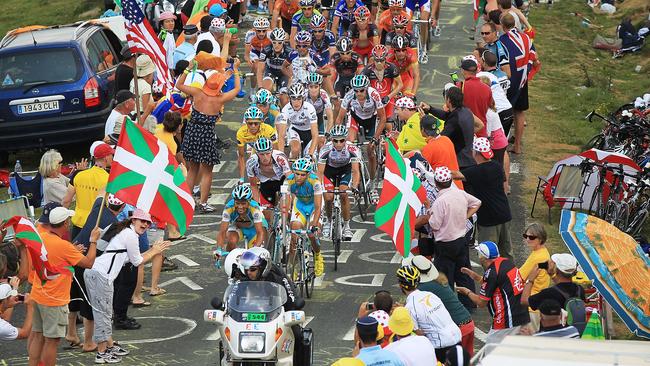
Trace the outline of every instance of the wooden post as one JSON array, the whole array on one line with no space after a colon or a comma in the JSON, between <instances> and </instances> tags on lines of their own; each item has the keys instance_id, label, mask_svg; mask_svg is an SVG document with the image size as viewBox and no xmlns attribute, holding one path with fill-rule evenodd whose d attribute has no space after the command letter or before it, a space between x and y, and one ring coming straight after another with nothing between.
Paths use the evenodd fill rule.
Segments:
<instances>
[{"instance_id":1,"label":"wooden post","mask_svg":"<svg viewBox=\"0 0 650 366\"><path fill-rule=\"evenodd\" d=\"M106 206L106 202L108 197L108 192L105 192L103 196L102 197L102 202L101 202L99 211L95 226L96 227L98 227L100 222L103 211L105 206Z\"/></svg>"}]
</instances>

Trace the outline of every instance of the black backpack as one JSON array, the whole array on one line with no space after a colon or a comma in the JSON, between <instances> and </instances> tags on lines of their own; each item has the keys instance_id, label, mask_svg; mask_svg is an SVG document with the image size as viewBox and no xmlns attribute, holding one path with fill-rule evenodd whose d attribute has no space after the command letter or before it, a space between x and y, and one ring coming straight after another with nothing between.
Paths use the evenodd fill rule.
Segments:
<instances>
[{"instance_id":1,"label":"black backpack","mask_svg":"<svg viewBox=\"0 0 650 366\"><path fill-rule=\"evenodd\" d=\"M571 296L557 286L554 286L555 289L562 294L565 299L565 304L564 308L567 313L567 325L572 325L577 329L581 336L585 328L588 320L586 314L586 306L584 301L580 297L580 287L576 296Z\"/></svg>"}]
</instances>

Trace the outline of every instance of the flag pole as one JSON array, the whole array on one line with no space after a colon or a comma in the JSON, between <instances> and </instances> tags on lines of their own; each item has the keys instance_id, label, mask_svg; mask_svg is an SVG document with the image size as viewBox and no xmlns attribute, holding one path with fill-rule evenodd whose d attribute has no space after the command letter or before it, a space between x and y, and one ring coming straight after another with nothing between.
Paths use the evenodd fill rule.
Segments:
<instances>
[{"instance_id":1,"label":"flag pole","mask_svg":"<svg viewBox=\"0 0 650 366\"><path fill-rule=\"evenodd\" d=\"M103 196L102 197L102 202L101 202L99 211L95 226L96 229L99 225L104 208L106 206L106 202L108 197L108 192L105 192Z\"/></svg>"},{"instance_id":2,"label":"flag pole","mask_svg":"<svg viewBox=\"0 0 650 366\"><path fill-rule=\"evenodd\" d=\"M140 98L138 85L137 66L137 55L139 54L135 54L136 59L136 63L134 68L133 69L133 76L134 88L136 112L136 122L139 126L143 127L145 121L141 121L141 117Z\"/></svg>"}]
</instances>

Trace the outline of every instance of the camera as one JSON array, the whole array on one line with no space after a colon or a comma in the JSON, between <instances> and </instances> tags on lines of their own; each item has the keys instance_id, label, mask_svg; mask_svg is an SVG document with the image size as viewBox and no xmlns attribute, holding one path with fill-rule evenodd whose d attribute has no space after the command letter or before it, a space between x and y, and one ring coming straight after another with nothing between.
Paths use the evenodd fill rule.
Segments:
<instances>
[{"instance_id":1,"label":"camera","mask_svg":"<svg viewBox=\"0 0 650 366\"><path fill-rule=\"evenodd\" d=\"M374 303L372 302L368 302L366 305L366 310L371 311L371 310L375 310Z\"/></svg>"},{"instance_id":2,"label":"camera","mask_svg":"<svg viewBox=\"0 0 650 366\"><path fill-rule=\"evenodd\" d=\"M23 294L18 294L17 296L17 300L21 302L24 302L25 300L25 295Z\"/></svg>"},{"instance_id":3,"label":"camera","mask_svg":"<svg viewBox=\"0 0 650 366\"><path fill-rule=\"evenodd\" d=\"M548 260L547 262L543 262L538 264L538 268L541 269L548 270Z\"/></svg>"}]
</instances>

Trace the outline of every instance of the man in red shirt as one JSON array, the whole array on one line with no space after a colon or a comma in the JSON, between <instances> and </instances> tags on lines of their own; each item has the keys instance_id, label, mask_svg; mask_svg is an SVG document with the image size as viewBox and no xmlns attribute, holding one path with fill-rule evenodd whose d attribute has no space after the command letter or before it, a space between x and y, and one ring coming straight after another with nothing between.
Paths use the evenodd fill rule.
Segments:
<instances>
[{"instance_id":1,"label":"man in red shirt","mask_svg":"<svg viewBox=\"0 0 650 366\"><path fill-rule=\"evenodd\" d=\"M464 79L462 89L464 96L464 105L471 110L473 114L483 122L484 126L477 134L480 137L487 137L486 129L487 123L486 113L492 102L492 93L490 87L483 83L476 75L478 71L478 63L474 56L465 56L461 63L461 69Z\"/></svg>"}]
</instances>

